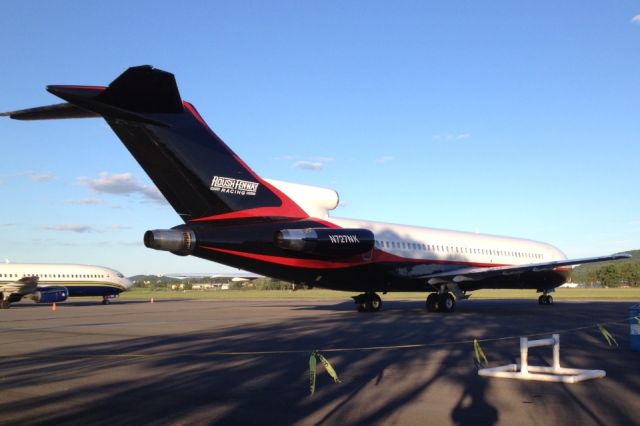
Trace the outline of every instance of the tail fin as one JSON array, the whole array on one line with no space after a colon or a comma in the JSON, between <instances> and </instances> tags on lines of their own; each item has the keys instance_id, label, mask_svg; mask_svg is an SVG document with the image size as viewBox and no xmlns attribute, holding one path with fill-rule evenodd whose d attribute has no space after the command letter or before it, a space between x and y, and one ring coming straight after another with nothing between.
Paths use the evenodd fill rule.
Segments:
<instances>
[{"instance_id":1,"label":"tail fin","mask_svg":"<svg viewBox=\"0 0 640 426\"><path fill-rule=\"evenodd\" d=\"M173 74L147 66L131 67L105 88L90 86L48 86L47 90L69 103L3 114L18 119L70 118L102 116L184 221L250 218L306 218L307 213L282 192L256 174L209 128L193 106L181 99Z\"/></svg>"}]
</instances>

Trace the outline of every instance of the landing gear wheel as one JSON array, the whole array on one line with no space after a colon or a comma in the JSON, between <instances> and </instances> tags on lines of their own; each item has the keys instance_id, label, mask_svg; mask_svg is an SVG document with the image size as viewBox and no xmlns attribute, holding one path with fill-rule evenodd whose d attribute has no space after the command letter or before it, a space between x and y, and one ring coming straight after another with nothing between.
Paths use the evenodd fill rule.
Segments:
<instances>
[{"instance_id":1,"label":"landing gear wheel","mask_svg":"<svg viewBox=\"0 0 640 426\"><path fill-rule=\"evenodd\" d=\"M539 304L544 305L552 305L553 303L553 297L550 295L541 295L538 300Z\"/></svg>"},{"instance_id":2,"label":"landing gear wheel","mask_svg":"<svg viewBox=\"0 0 640 426\"><path fill-rule=\"evenodd\" d=\"M455 307L455 299L451 293L445 293L438 296L438 311L445 313L449 313L453 311Z\"/></svg>"},{"instance_id":3,"label":"landing gear wheel","mask_svg":"<svg viewBox=\"0 0 640 426\"><path fill-rule=\"evenodd\" d=\"M382 306L382 301L380 297L375 293L371 292L358 295L353 297L358 312L377 312L381 310Z\"/></svg>"},{"instance_id":4,"label":"landing gear wheel","mask_svg":"<svg viewBox=\"0 0 640 426\"><path fill-rule=\"evenodd\" d=\"M366 304L367 306L367 310L373 312L377 312L381 310L382 305L382 301L380 297L375 293L373 293L368 295Z\"/></svg>"},{"instance_id":5,"label":"landing gear wheel","mask_svg":"<svg viewBox=\"0 0 640 426\"><path fill-rule=\"evenodd\" d=\"M439 298L437 293L430 293L427 298L426 301L426 310L429 312L435 312L438 310L439 302L438 304Z\"/></svg>"},{"instance_id":6,"label":"landing gear wheel","mask_svg":"<svg viewBox=\"0 0 640 426\"><path fill-rule=\"evenodd\" d=\"M110 300L107 298L103 298L102 303L101 301L102 305L108 305L110 304Z\"/></svg>"},{"instance_id":7,"label":"landing gear wheel","mask_svg":"<svg viewBox=\"0 0 640 426\"><path fill-rule=\"evenodd\" d=\"M0 303L0 309L9 309L11 306L10 302L8 300L4 300L4 298Z\"/></svg>"}]
</instances>

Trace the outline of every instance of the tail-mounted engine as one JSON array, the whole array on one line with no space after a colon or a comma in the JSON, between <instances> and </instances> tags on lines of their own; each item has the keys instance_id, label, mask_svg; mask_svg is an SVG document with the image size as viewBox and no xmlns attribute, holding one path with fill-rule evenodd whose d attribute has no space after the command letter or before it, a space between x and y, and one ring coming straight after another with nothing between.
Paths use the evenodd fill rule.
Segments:
<instances>
[{"instance_id":1,"label":"tail-mounted engine","mask_svg":"<svg viewBox=\"0 0 640 426\"><path fill-rule=\"evenodd\" d=\"M144 243L146 247L158 250L166 250L178 255L186 255L191 254L196 244L196 237L194 231L184 228L182 229L160 230L150 230L145 232L144 237Z\"/></svg>"},{"instance_id":2,"label":"tail-mounted engine","mask_svg":"<svg viewBox=\"0 0 640 426\"><path fill-rule=\"evenodd\" d=\"M365 229L339 229L317 228L307 228L305 229L284 229L276 233L275 238L275 244L282 249L337 258L355 255L367 252L372 250L374 246L375 240L374 234L369 230Z\"/></svg>"}]
</instances>

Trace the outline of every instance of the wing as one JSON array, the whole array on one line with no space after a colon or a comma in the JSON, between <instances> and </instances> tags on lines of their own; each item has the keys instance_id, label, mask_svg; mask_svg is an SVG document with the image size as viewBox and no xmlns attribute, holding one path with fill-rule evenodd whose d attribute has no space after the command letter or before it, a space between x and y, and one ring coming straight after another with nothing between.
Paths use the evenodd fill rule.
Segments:
<instances>
[{"instance_id":1,"label":"wing","mask_svg":"<svg viewBox=\"0 0 640 426\"><path fill-rule=\"evenodd\" d=\"M3 298L7 299L11 298L13 302L19 300L25 295L30 294L36 291L38 285L39 279L38 277L28 276L30 277L24 277L19 280L13 282L5 283L0 286L0 292L4 295Z\"/></svg>"},{"instance_id":2,"label":"wing","mask_svg":"<svg viewBox=\"0 0 640 426\"><path fill-rule=\"evenodd\" d=\"M443 273L431 274L420 277L427 280L430 285L450 283L462 283L472 281L477 281L520 274L528 272L537 273L541 273L551 271L558 268L582 264L591 263L630 258L630 254L623 253L613 254L613 255L564 260L530 264L482 268L478 267L472 268L463 268Z\"/></svg>"}]
</instances>

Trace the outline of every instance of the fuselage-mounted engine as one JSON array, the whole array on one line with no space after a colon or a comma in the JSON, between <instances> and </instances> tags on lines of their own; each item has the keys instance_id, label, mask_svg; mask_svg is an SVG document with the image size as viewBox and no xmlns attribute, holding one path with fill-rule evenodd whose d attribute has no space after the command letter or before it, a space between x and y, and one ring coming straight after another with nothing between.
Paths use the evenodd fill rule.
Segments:
<instances>
[{"instance_id":1,"label":"fuselage-mounted engine","mask_svg":"<svg viewBox=\"0 0 640 426\"><path fill-rule=\"evenodd\" d=\"M286 250L306 253L320 255L333 258L347 257L367 252L373 249L375 242L374 234L370 230L364 229L342 229L320 228L308 228L304 229L284 229L276 233L274 241L276 246Z\"/></svg>"}]
</instances>

